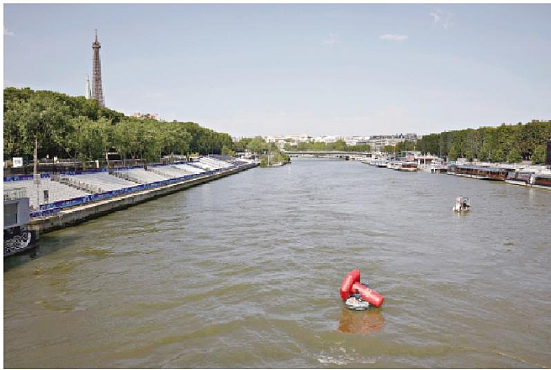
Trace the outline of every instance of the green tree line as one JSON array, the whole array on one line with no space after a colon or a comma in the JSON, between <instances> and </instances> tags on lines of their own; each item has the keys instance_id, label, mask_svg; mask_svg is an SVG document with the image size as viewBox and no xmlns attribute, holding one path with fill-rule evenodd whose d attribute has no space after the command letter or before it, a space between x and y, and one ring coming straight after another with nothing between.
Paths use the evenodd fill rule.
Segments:
<instances>
[{"instance_id":1,"label":"green tree line","mask_svg":"<svg viewBox=\"0 0 551 370\"><path fill-rule=\"evenodd\" d=\"M435 133L423 136L417 143L415 148L423 153L429 153L446 157L450 160L454 160L458 158L476 159L480 161L516 163L525 160L529 160L536 164L540 164L545 162L547 140L551 139L551 121L542 121L534 120L525 124L520 123L512 125L503 124L497 127L483 127L476 129L468 129Z\"/></svg>"},{"instance_id":2,"label":"green tree line","mask_svg":"<svg viewBox=\"0 0 551 370\"><path fill-rule=\"evenodd\" d=\"M383 147L382 151L386 153L393 154L399 154L403 151L414 151L416 147L416 143L412 141L406 140L402 141L404 142L399 142L395 145L388 145Z\"/></svg>"},{"instance_id":3,"label":"green tree line","mask_svg":"<svg viewBox=\"0 0 551 370\"><path fill-rule=\"evenodd\" d=\"M231 151L234 146L230 135L213 131L192 122L162 122L151 119L138 119L110 109L99 107L96 101L51 91L34 91L28 88L19 89L10 87L4 89L4 160L14 157L29 157L36 151L38 158L52 157L76 159L83 162L105 158L106 152L116 151L124 158L142 159L154 161L165 155L196 153L203 154L220 154L224 150Z\"/></svg>"},{"instance_id":4,"label":"green tree line","mask_svg":"<svg viewBox=\"0 0 551 370\"><path fill-rule=\"evenodd\" d=\"M356 145L347 145L344 140L340 139L333 143L315 142L312 141L308 142L300 142L295 145L291 145L290 143L286 143L284 147L286 151L344 151L361 152L365 152L370 150L370 146L366 144Z\"/></svg>"}]
</instances>

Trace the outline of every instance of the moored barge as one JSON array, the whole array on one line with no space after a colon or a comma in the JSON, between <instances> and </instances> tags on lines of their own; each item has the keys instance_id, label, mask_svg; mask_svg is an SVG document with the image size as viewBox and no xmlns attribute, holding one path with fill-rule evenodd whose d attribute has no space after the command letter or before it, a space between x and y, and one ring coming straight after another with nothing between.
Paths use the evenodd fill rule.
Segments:
<instances>
[{"instance_id":1,"label":"moored barge","mask_svg":"<svg viewBox=\"0 0 551 370\"><path fill-rule=\"evenodd\" d=\"M453 174L460 176L468 177L487 180L504 181L508 174L510 170L504 168L486 167L481 166L463 165L458 165L454 164L449 166L448 173Z\"/></svg>"},{"instance_id":2,"label":"moored barge","mask_svg":"<svg viewBox=\"0 0 551 370\"><path fill-rule=\"evenodd\" d=\"M531 182L533 187L537 187L542 188L551 189L551 174L537 174L532 176Z\"/></svg>"},{"instance_id":3,"label":"moored barge","mask_svg":"<svg viewBox=\"0 0 551 370\"><path fill-rule=\"evenodd\" d=\"M524 186L530 186L533 180L532 179L535 173L534 172L520 171L510 171L507 175L505 181L507 183Z\"/></svg>"}]
</instances>

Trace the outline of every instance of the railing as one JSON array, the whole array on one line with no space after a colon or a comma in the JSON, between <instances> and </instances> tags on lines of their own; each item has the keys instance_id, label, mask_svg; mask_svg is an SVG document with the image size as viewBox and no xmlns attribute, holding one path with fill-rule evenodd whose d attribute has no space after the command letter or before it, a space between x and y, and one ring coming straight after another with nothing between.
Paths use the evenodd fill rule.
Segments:
<instances>
[{"instance_id":1,"label":"railing","mask_svg":"<svg viewBox=\"0 0 551 370\"><path fill-rule=\"evenodd\" d=\"M92 174L102 172L107 172L107 168L102 168L100 169L88 170L66 171L59 172L54 175L49 173L41 173L40 176L41 179L46 179L56 175L73 175L88 174ZM17 175L15 176L8 176L4 177L3 182L10 182L30 180L34 180L34 175Z\"/></svg>"},{"instance_id":2,"label":"railing","mask_svg":"<svg viewBox=\"0 0 551 370\"><path fill-rule=\"evenodd\" d=\"M4 182L11 182L28 180L32 180L34 179L34 175L17 175L15 176L8 176L4 177ZM41 179L47 178L50 178L51 175L48 173L44 173L40 174L40 176Z\"/></svg>"}]
</instances>

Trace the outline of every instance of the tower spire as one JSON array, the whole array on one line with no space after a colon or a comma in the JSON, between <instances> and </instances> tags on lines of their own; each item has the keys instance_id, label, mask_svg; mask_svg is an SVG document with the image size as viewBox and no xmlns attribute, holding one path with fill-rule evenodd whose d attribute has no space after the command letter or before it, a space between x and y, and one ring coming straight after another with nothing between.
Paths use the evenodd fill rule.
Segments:
<instances>
[{"instance_id":1,"label":"tower spire","mask_svg":"<svg viewBox=\"0 0 551 370\"><path fill-rule=\"evenodd\" d=\"M99 107L104 107L105 106L102 88L101 67L100 57L99 52L101 45L98 41L97 36L97 28L95 31L95 40L92 47L94 51L93 58L93 68L92 91L92 98L97 100Z\"/></svg>"}]
</instances>

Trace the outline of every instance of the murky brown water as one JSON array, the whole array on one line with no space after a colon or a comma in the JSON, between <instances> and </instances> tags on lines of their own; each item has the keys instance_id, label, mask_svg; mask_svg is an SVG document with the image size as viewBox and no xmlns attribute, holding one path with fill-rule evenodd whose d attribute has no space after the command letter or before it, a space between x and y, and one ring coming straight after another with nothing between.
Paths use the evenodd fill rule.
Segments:
<instances>
[{"instance_id":1,"label":"murky brown water","mask_svg":"<svg viewBox=\"0 0 551 370\"><path fill-rule=\"evenodd\" d=\"M43 236L37 259L24 256L6 261L4 277L4 367L260 367L264 368L341 367L381 368L420 367L495 367L506 368L551 367L551 192L499 183L424 173L401 173L353 162L297 159L289 166L273 169L255 169L152 201L75 227ZM353 313L344 308L337 292L344 276L351 268L358 268L387 300L381 309ZM474 210L461 217L450 210L457 195L469 195Z\"/></svg>"}]
</instances>

